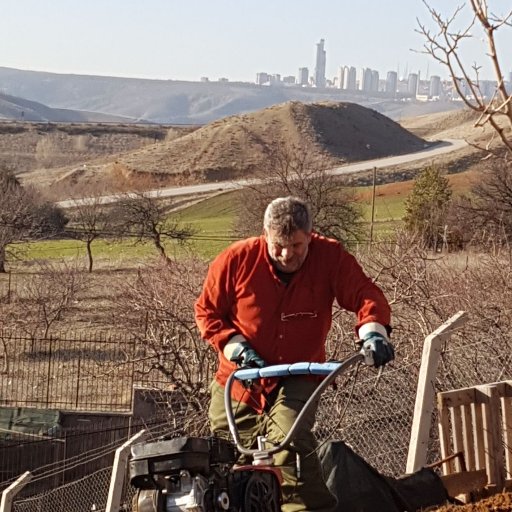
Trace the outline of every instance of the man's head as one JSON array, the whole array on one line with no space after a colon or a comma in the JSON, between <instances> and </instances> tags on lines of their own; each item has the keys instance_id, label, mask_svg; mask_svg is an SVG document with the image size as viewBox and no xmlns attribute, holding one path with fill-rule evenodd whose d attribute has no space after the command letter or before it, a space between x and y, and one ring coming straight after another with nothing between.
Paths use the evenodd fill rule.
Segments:
<instances>
[{"instance_id":1,"label":"man's head","mask_svg":"<svg viewBox=\"0 0 512 512\"><path fill-rule=\"evenodd\" d=\"M275 199L267 206L264 216L264 229L269 255L277 269L283 272L290 273L297 271L303 264L308 253L308 247L311 240L312 224L312 217L308 204L295 197L289 196Z\"/></svg>"}]
</instances>

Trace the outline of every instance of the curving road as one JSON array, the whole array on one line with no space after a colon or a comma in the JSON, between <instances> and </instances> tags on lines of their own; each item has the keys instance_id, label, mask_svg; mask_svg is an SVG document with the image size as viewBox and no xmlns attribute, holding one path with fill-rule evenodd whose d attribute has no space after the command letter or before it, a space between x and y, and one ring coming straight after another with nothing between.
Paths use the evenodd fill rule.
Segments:
<instances>
[{"instance_id":1,"label":"curving road","mask_svg":"<svg viewBox=\"0 0 512 512\"><path fill-rule=\"evenodd\" d=\"M437 156L455 151L463 148L467 145L466 141L457 139L449 139L437 142L420 151L407 154L371 160L345 165L329 170L329 174L338 175L349 174L373 169L374 168L384 168L408 163L425 159L431 159ZM228 181L224 181L186 186L165 188L153 190L146 193L149 197L156 197L161 198L196 194L200 194L208 192L219 192L233 190L243 188L248 185L253 185L258 184L259 180L245 180ZM71 199L55 203L62 208L67 208L72 207L87 201L87 199ZM113 203L119 200L119 195L110 195L99 198L99 202L103 204Z\"/></svg>"}]
</instances>

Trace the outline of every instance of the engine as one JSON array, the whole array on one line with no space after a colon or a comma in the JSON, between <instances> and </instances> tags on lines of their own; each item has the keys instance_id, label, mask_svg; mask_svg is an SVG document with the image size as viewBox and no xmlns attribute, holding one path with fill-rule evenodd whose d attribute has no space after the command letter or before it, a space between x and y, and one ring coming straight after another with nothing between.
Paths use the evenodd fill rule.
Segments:
<instances>
[{"instance_id":1,"label":"engine","mask_svg":"<svg viewBox=\"0 0 512 512\"><path fill-rule=\"evenodd\" d=\"M235 466L239 454L234 445L226 440L219 438L178 437L149 443L140 443L133 446L130 464L130 482L137 490L134 497L133 512L215 512L219 511L238 512L280 512L280 472L272 466Z\"/></svg>"}]
</instances>

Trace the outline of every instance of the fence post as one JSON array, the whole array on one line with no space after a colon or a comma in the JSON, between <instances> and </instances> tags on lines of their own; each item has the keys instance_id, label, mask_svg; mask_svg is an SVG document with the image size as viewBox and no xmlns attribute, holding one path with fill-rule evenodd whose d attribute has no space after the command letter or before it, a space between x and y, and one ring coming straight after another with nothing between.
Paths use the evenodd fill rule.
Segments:
<instances>
[{"instance_id":1,"label":"fence post","mask_svg":"<svg viewBox=\"0 0 512 512\"><path fill-rule=\"evenodd\" d=\"M14 498L21 490L25 485L29 483L33 476L31 472L27 471L21 475L21 476L2 492L2 495L0 503L0 512L11 512L12 504Z\"/></svg>"},{"instance_id":2,"label":"fence post","mask_svg":"<svg viewBox=\"0 0 512 512\"><path fill-rule=\"evenodd\" d=\"M141 430L122 445L116 450L113 467L109 490L105 512L118 512L120 504L126 471L126 467L128 459L129 450L132 444L145 434L146 430Z\"/></svg>"},{"instance_id":3,"label":"fence post","mask_svg":"<svg viewBox=\"0 0 512 512\"><path fill-rule=\"evenodd\" d=\"M8 282L7 299L7 303L9 303L10 305L11 299L11 295L12 275L10 269L8 272Z\"/></svg>"},{"instance_id":4,"label":"fence post","mask_svg":"<svg viewBox=\"0 0 512 512\"><path fill-rule=\"evenodd\" d=\"M467 321L467 312L460 311L425 338L418 382L414 412L406 469L406 473L412 473L422 468L426 463L429 436L434 404L435 382L441 348L442 343L451 337L453 331Z\"/></svg>"}]
</instances>

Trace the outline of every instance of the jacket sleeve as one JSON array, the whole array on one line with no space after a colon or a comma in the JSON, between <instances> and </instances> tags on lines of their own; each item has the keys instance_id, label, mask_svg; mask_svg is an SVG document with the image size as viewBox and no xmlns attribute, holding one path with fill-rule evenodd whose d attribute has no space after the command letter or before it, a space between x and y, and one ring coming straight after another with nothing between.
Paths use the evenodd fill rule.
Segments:
<instances>
[{"instance_id":1,"label":"jacket sleeve","mask_svg":"<svg viewBox=\"0 0 512 512\"><path fill-rule=\"evenodd\" d=\"M221 351L229 339L237 333L230 321L230 314L234 300L233 284L230 281L232 274L230 270L230 257L225 253L221 253L211 264L204 282L202 292L195 304L195 316L196 322L202 337L218 351Z\"/></svg>"},{"instance_id":2,"label":"jacket sleeve","mask_svg":"<svg viewBox=\"0 0 512 512\"><path fill-rule=\"evenodd\" d=\"M349 311L356 313L357 317L356 334L362 325L372 322L376 322L386 327L390 327L391 315L391 308L382 290L366 275L354 256L347 252L340 246L338 262L335 268L335 293L338 304L343 308Z\"/></svg>"}]
</instances>

